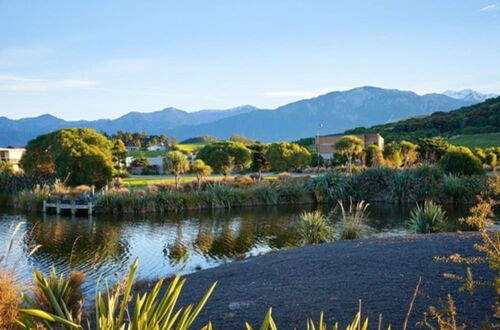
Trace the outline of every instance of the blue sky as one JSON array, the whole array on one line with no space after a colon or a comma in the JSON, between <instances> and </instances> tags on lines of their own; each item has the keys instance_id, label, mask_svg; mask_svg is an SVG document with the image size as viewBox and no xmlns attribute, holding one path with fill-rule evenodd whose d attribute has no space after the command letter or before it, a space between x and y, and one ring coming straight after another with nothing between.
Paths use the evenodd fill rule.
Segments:
<instances>
[{"instance_id":1,"label":"blue sky","mask_svg":"<svg viewBox=\"0 0 500 330\"><path fill-rule=\"evenodd\" d=\"M500 0L431 0L409 1L402 0L302 1L269 0L131 1L50 1L0 0L0 116L17 118L48 113L67 119L115 118L129 111L147 112L173 106L190 111L205 108L226 108L246 104L271 108L296 100L335 90L343 90L365 85L412 90L418 93L441 92L447 89L471 88L484 92L500 93Z\"/></svg>"}]
</instances>

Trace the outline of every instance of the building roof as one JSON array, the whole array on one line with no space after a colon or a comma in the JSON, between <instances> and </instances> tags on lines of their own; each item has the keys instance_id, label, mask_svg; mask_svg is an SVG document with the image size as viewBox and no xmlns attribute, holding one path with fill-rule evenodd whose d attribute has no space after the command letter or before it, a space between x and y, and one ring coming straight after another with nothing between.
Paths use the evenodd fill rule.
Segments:
<instances>
[{"instance_id":1,"label":"building roof","mask_svg":"<svg viewBox=\"0 0 500 330\"><path fill-rule=\"evenodd\" d=\"M326 137L343 136L350 135L359 136L361 135L365 136L369 136L373 135L382 137L381 136L379 133L371 133L353 134L335 133L334 134L320 135L317 137Z\"/></svg>"}]
</instances>

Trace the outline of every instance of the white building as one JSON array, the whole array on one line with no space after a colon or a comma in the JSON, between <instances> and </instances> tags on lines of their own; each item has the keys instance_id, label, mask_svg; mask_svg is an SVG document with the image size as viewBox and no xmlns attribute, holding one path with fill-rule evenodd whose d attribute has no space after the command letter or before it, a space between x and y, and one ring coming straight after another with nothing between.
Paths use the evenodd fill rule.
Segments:
<instances>
[{"instance_id":1,"label":"white building","mask_svg":"<svg viewBox=\"0 0 500 330\"><path fill-rule=\"evenodd\" d=\"M6 161L12 164L14 172L15 171L19 171L20 169L20 161L26 150L27 149L21 148L0 148L0 161Z\"/></svg>"},{"instance_id":2,"label":"white building","mask_svg":"<svg viewBox=\"0 0 500 330\"><path fill-rule=\"evenodd\" d=\"M155 145L154 145L147 147L147 150L150 151L162 151L166 150L166 147L162 144L157 144Z\"/></svg>"}]
</instances>

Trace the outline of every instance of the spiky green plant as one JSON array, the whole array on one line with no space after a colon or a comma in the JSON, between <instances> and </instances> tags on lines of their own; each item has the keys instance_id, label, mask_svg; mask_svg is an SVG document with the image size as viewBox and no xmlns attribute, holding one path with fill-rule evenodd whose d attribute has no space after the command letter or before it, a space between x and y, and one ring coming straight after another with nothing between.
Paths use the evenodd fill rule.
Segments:
<instances>
[{"instance_id":1,"label":"spiky green plant","mask_svg":"<svg viewBox=\"0 0 500 330\"><path fill-rule=\"evenodd\" d=\"M409 223L410 230L416 233L433 233L442 231L446 220L446 213L441 206L429 200L425 201L423 207L417 204L417 205L411 212Z\"/></svg>"},{"instance_id":2,"label":"spiky green plant","mask_svg":"<svg viewBox=\"0 0 500 330\"><path fill-rule=\"evenodd\" d=\"M302 241L303 245L317 244L329 241L332 239L332 229L329 221L327 217L323 215L319 210L314 212L305 212L300 215L298 226L298 233Z\"/></svg>"},{"instance_id":3,"label":"spiky green plant","mask_svg":"<svg viewBox=\"0 0 500 330\"><path fill-rule=\"evenodd\" d=\"M149 292L133 295L132 288L138 265L137 258L131 266L129 273L121 288L111 287L105 282L106 292L96 291L95 304L95 330L121 330L125 329L134 330L163 329L188 329L196 319L216 286L215 282L196 306L190 305L185 308L176 308L176 304L186 280L178 276L174 277L164 294L159 296L163 285L163 280L159 280ZM48 298L52 311L50 312L37 308L20 309L21 318L16 325L23 329L35 329L37 324L41 324L48 329L83 329L82 324L76 323L63 298L66 294L68 285L63 278L57 278L56 286L50 284L51 279L47 279L41 273L35 273L36 283ZM129 309L129 303L132 299L135 303L133 311ZM206 328L212 327L209 323ZM99 288L99 280L96 287Z\"/></svg>"}]
</instances>

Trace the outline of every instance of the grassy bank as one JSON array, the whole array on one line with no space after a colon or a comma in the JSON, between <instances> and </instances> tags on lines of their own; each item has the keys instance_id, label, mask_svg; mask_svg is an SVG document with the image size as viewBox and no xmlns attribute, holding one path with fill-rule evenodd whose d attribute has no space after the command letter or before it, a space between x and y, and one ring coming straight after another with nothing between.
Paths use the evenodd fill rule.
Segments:
<instances>
[{"instance_id":1,"label":"grassy bank","mask_svg":"<svg viewBox=\"0 0 500 330\"><path fill-rule=\"evenodd\" d=\"M364 200L368 202L409 203L422 202L429 199L444 203L472 203L476 196L487 189L485 176L462 176L446 175L436 166L423 166L404 170L385 168L371 168L350 177L343 173L336 171L312 178L308 177L295 178L285 176L280 179L255 181L247 177L239 177L234 179L206 182L199 188L192 178L188 178L182 185L180 190L176 190L173 184L163 178L157 182L150 180L125 181L125 186L98 194L96 212L117 214L126 213L161 213L176 212L188 209L205 209L228 208L247 206L310 203L335 203L340 200ZM40 189L21 189L12 193L13 207L34 212L41 208L41 202L51 191ZM137 189L127 189L132 186Z\"/></svg>"}]
</instances>

